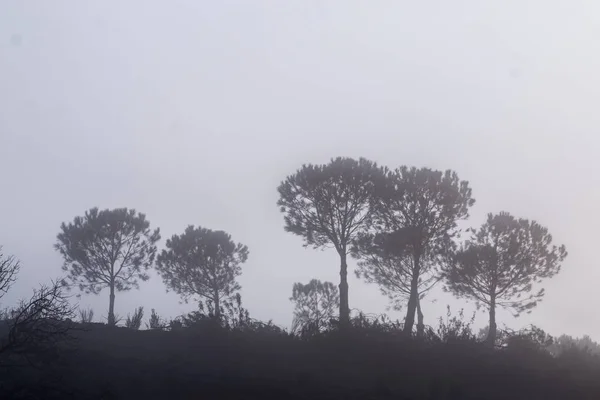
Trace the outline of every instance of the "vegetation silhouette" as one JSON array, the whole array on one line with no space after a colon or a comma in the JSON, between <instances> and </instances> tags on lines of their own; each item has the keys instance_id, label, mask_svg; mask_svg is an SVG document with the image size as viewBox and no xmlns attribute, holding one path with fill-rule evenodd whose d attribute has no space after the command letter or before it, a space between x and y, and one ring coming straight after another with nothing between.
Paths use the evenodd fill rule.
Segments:
<instances>
[{"instance_id":1,"label":"vegetation silhouette","mask_svg":"<svg viewBox=\"0 0 600 400\"><path fill-rule=\"evenodd\" d=\"M291 332L300 334L304 336L320 332L329 326L331 321L335 316L335 309L339 307L340 302L338 288L334 286L331 282L322 282L316 279L312 279L308 284L296 283L293 286L292 295L290 299L295 305Z\"/></svg>"},{"instance_id":2,"label":"vegetation silhouette","mask_svg":"<svg viewBox=\"0 0 600 400\"><path fill-rule=\"evenodd\" d=\"M284 216L284 229L301 237L305 247L333 248L339 256L340 286L315 279L293 285L291 299L294 304L292 330L254 319L243 304L238 279L250 252L246 245L234 242L228 233L189 225L183 233L166 240L166 248L156 257L160 229L151 230L145 215L128 208L100 211L95 207L61 227L55 247L63 257L67 277L35 290L33 296L2 312L0 322L0 398L43 399L157 399L161 398L294 399L600 399L600 346L589 338L553 337L535 325L519 331L498 328L495 311L499 305L518 313L532 311L544 294L542 280L557 275L567 255L564 245L554 245L547 227L506 213L489 214L486 222L463 241L458 223L467 219L474 201L469 183L459 179L456 172L404 166L391 170L364 158L338 157L323 165L304 165L280 184L278 205ZM184 315L162 318L153 307L146 321L142 304L121 323L114 310L115 291L132 289L149 277L148 272L154 266L168 289L198 304L197 310ZM489 311L489 325L476 334L472 331L475 315L466 319L463 310L453 315L451 309L432 326L425 325L420 302L438 282L458 297L474 300ZM395 309L407 309L403 322L384 315L369 315L349 308L348 254L357 260L356 274L368 283L377 284ZM92 295L109 288L108 324L93 322L94 310L80 308L74 323L76 307L62 289L75 286ZM22 264L0 251L0 300L15 281Z\"/></svg>"},{"instance_id":3,"label":"vegetation silhouette","mask_svg":"<svg viewBox=\"0 0 600 400\"><path fill-rule=\"evenodd\" d=\"M360 232L368 228L368 224L375 210L376 195L378 188L384 181L384 170L375 163L363 158L357 159L338 157L323 165L304 165L294 174L287 177L278 188L280 197L277 204L284 215L285 230L303 237L304 245L316 248L334 247L340 258L340 280L339 289L340 297L339 314L340 322L344 325L348 323L350 313L347 276L347 258L352 242Z\"/></svg>"},{"instance_id":4,"label":"vegetation silhouette","mask_svg":"<svg viewBox=\"0 0 600 400\"><path fill-rule=\"evenodd\" d=\"M473 231L473 236L455 253L454 258L445 268L445 276L448 290L459 296L474 299L478 305L484 305L489 311L488 343L494 345L496 338L496 306L511 309L517 315L522 312L530 312L544 296L544 288L532 294L533 284L540 284L542 278L550 278L559 272L561 263L567 255L565 247L552 245L552 238L547 229L536 222L523 219L517 219L504 211L496 215L489 214L486 221L478 231Z\"/></svg>"},{"instance_id":5,"label":"vegetation silhouette","mask_svg":"<svg viewBox=\"0 0 600 400\"><path fill-rule=\"evenodd\" d=\"M191 297L196 296L198 302L207 302L207 306L213 310L216 317L220 318L223 309L224 303L231 300L242 287L235 279L241 274L241 265L247 260L249 252L247 246L233 242L230 235L223 231L215 231L200 227L189 226L182 235L173 235L166 243L167 248L159 255L156 268L168 288L173 290L187 301Z\"/></svg>"},{"instance_id":6,"label":"vegetation silhouette","mask_svg":"<svg viewBox=\"0 0 600 400\"><path fill-rule=\"evenodd\" d=\"M113 210L93 208L85 212L83 217L78 216L70 223L62 223L55 248L64 258L63 270L69 273L65 280L65 285L69 288L76 284L82 292L97 294L105 287L109 287L109 300L108 323L114 325L117 319L114 313L115 291L125 291L139 287L139 280L146 281L149 277L147 272L153 264L157 248L156 244L160 238L159 229L152 231L144 213L138 213L133 209L122 208Z\"/></svg>"}]
</instances>

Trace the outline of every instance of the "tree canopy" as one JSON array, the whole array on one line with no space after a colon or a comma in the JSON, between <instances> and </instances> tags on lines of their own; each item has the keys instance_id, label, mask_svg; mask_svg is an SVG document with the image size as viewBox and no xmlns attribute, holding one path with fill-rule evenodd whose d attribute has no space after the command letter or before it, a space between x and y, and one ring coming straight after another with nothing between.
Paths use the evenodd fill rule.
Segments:
<instances>
[{"instance_id":1,"label":"tree canopy","mask_svg":"<svg viewBox=\"0 0 600 400\"><path fill-rule=\"evenodd\" d=\"M153 264L156 253L156 244L160 238L159 229L151 230L149 222L144 214L131 209L123 208L101 210L93 208L85 212L84 217L78 216L70 223L63 223L54 248L64 257L63 270L69 272L65 282L68 287L75 285L83 292L97 294L104 288L108 287L110 291L108 320L111 325L115 323L114 305L115 291L124 291L139 287L139 282L149 279L148 271Z\"/></svg>"},{"instance_id":2,"label":"tree canopy","mask_svg":"<svg viewBox=\"0 0 600 400\"><path fill-rule=\"evenodd\" d=\"M287 177L278 188L280 197L277 204L284 215L285 230L302 237L305 245L317 248L333 247L340 256L340 283L339 287L340 297L340 323L347 324L349 320L349 310L347 272L347 257L351 243L361 230L365 229L374 209L376 189L384 177L384 169L372 162L363 158L357 159L338 157L327 164L317 165L310 164L304 165L294 174Z\"/></svg>"},{"instance_id":3,"label":"tree canopy","mask_svg":"<svg viewBox=\"0 0 600 400\"><path fill-rule=\"evenodd\" d=\"M410 291L405 322L405 332L412 332L415 312L419 302L419 287L423 285L423 279L436 265L435 261L441 256L447 255L458 232L457 222L467 218L469 209L474 203L468 182L459 180L458 175L449 169L443 172L425 168L419 168L403 166L386 174L385 185L381 187L378 193L374 227L378 232L391 234L396 239L396 262L400 254L404 258L404 262L397 265L396 274L404 274L403 283L410 275ZM434 282L427 277L428 282Z\"/></svg>"},{"instance_id":4,"label":"tree canopy","mask_svg":"<svg viewBox=\"0 0 600 400\"><path fill-rule=\"evenodd\" d=\"M180 295L187 301L192 297L198 297L199 301L209 301L209 308L214 308L215 317L221 317L223 302L240 290L242 286L235 280L241 273L241 265L247 260L249 252L247 246L233 242L230 235L223 231L215 231L205 228L189 225L182 235L173 235L166 243L166 249L162 251L157 260L157 270L168 288Z\"/></svg>"},{"instance_id":5,"label":"tree canopy","mask_svg":"<svg viewBox=\"0 0 600 400\"><path fill-rule=\"evenodd\" d=\"M565 245L552 245L552 237L546 228L536 222L521 218L517 219L508 213L501 212L497 214L488 214L486 222L477 230L472 230L472 237L463 244L449 265L445 266L446 288L457 296L472 299L479 305L488 308L490 317L488 343L494 343L496 336L495 309L499 306L510 310L517 315L523 312L528 312L537 305L544 295L543 287L533 293L534 285L540 283L542 279L552 277L560 271L561 263L567 255Z\"/></svg>"}]
</instances>

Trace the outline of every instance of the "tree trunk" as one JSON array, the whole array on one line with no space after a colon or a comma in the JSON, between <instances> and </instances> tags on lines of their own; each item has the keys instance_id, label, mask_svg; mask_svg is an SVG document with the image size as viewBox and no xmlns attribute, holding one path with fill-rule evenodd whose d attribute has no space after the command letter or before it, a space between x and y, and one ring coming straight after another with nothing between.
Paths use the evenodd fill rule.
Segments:
<instances>
[{"instance_id":1,"label":"tree trunk","mask_svg":"<svg viewBox=\"0 0 600 400\"><path fill-rule=\"evenodd\" d=\"M113 283L111 284L110 285L109 306L108 317L108 325L116 325L116 321L114 311L115 294L114 287L114 283Z\"/></svg>"},{"instance_id":2,"label":"tree trunk","mask_svg":"<svg viewBox=\"0 0 600 400\"><path fill-rule=\"evenodd\" d=\"M493 295L490 302L489 317L489 328L488 335L486 341L487 344L492 347L495 345L497 335L497 331L495 309L495 298Z\"/></svg>"},{"instance_id":3,"label":"tree trunk","mask_svg":"<svg viewBox=\"0 0 600 400\"><path fill-rule=\"evenodd\" d=\"M215 291L214 294L214 299L215 314L215 318L218 320L220 320L221 316L220 301L220 299L218 291Z\"/></svg>"},{"instance_id":4,"label":"tree trunk","mask_svg":"<svg viewBox=\"0 0 600 400\"><path fill-rule=\"evenodd\" d=\"M420 270L419 265L419 258L415 256L413 272L411 282L411 290L407 307L407 312L404 325L404 333L408 335L412 333L417 305L419 301L418 294L418 283Z\"/></svg>"},{"instance_id":5,"label":"tree trunk","mask_svg":"<svg viewBox=\"0 0 600 400\"><path fill-rule=\"evenodd\" d=\"M341 262L340 269L340 282L339 287L340 299L339 316L340 324L343 328L349 325L349 306L348 293L347 270L347 262L346 258L347 256L345 252L340 252L340 258Z\"/></svg>"},{"instance_id":6,"label":"tree trunk","mask_svg":"<svg viewBox=\"0 0 600 400\"><path fill-rule=\"evenodd\" d=\"M418 320L417 327L417 337L423 337L424 333L424 319L420 304L420 299L417 299L417 305L416 307Z\"/></svg>"}]
</instances>

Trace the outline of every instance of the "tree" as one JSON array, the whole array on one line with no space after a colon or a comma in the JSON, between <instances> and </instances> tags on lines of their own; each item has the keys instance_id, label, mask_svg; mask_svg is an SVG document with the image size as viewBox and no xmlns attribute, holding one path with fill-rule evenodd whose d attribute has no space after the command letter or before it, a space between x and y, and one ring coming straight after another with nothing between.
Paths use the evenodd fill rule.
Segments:
<instances>
[{"instance_id":1,"label":"tree","mask_svg":"<svg viewBox=\"0 0 600 400\"><path fill-rule=\"evenodd\" d=\"M18 273L20 269L20 262L13 257L15 256L5 256L2 251L2 246L0 246L0 298L5 295L16 280Z\"/></svg>"},{"instance_id":2,"label":"tree","mask_svg":"<svg viewBox=\"0 0 600 400\"><path fill-rule=\"evenodd\" d=\"M295 303L294 317L292 325L292 332L301 332L307 329L313 329L318 332L328 325L330 321L334 316L336 310L339 306L340 299L338 289L332 282L322 282L316 279L312 279L308 284L297 283L293 285L292 297L289 300Z\"/></svg>"},{"instance_id":3,"label":"tree","mask_svg":"<svg viewBox=\"0 0 600 400\"><path fill-rule=\"evenodd\" d=\"M361 234L352 247L352 256L360 260L355 275L369 283L374 283L378 285L382 294L388 297L394 309L401 310L410 297L412 290L413 277L417 275L417 294L416 312L418 317L417 330L419 337L424 333L424 323L420 303L428 291L436 285L441 278L436 272L435 267L439 260L441 254L434 254L430 257L422 257L419 271L416 267L410 232L405 228L392 233L380 233L376 234L368 233Z\"/></svg>"},{"instance_id":4,"label":"tree","mask_svg":"<svg viewBox=\"0 0 600 400\"><path fill-rule=\"evenodd\" d=\"M284 215L285 230L303 238L305 247L321 248L334 247L340 258L340 281L339 288L340 298L339 315L341 325L346 326L349 322L349 310L347 271L347 258L351 243L359 232L366 229L370 218L374 210L373 206L378 183L383 179L384 170L372 162L363 158L357 160L339 157L327 164L319 165L305 164L294 174L287 177L278 188L280 197L277 204Z\"/></svg>"},{"instance_id":5,"label":"tree","mask_svg":"<svg viewBox=\"0 0 600 400\"><path fill-rule=\"evenodd\" d=\"M15 366L12 362L19 361L22 356L27 363L32 363L36 357L46 354L53 344L67 336L72 327L67 319L73 316L73 309L69 304L60 284L56 281L48 285L41 285L29 299L21 300L15 308L2 310L0 321L0 366L5 366L10 359L10 366ZM20 262L12 256L6 256L1 252L2 248L0 245L0 299L4 296L16 280L20 267Z\"/></svg>"},{"instance_id":6,"label":"tree","mask_svg":"<svg viewBox=\"0 0 600 400\"><path fill-rule=\"evenodd\" d=\"M493 345L496 340L496 308L499 306L513 311L516 317L523 312L530 312L544 296L544 288L532 293L533 285L540 283L543 278L549 278L560 272L561 262L568 256L564 245L558 246L552 244L552 238L547 229L536 222L525 219L518 219L505 212L494 215L489 213L486 221L477 231L472 231L472 237L464 243L453 258L452 262L445 266L443 274L446 279L446 289L458 296L474 300L478 306L485 306L489 312L489 331L487 339L488 344Z\"/></svg>"},{"instance_id":7,"label":"tree","mask_svg":"<svg viewBox=\"0 0 600 400\"><path fill-rule=\"evenodd\" d=\"M128 314L126 319L125 326L130 329L139 330L141 326L144 313L143 311L143 307L141 306L137 308L134 311L133 315Z\"/></svg>"},{"instance_id":8,"label":"tree","mask_svg":"<svg viewBox=\"0 0 600 400\"><path fill-rule=\"evenodd\" d=\"M39 356L48 352L56 343L69 337L69 333L73 328L70 320L74 315L74 308L69 304L68 299L63 292L61 283L57 280L48 284L41 285L39 289L35 290L29 299L21 300L17 306L6 313L9 317L5 322L7 334L3 338L0 334L0 356L24 356L28 364L34 360L30 356Z\"/></svg>"},{"instance_id":9,"label":"tree","mask_svg":"<svg viewBox=\"0 0 600 400\"><path fill-rule=\"evenodd\" d=\"M157 260L157 269L167 287L174 291L188 301L190 297L199 296L199 302L208 301L208 307L214 307L214 316L220 319L223 309L223 301L228 299L242 288L236 279L241 273L241 266L248 258L248 246L233 242L230 235L223 231L216 231L191 225L180 235L173 235L166 243L167 249L163 250Z\"/></svg>"},{"instance_id":10,"label":"tree","mask_svg":"<svg viewBox=\"0 0 600 400\"><path fill-rule=\"evenodd\" d=\"M71 224L62 223L55 247L64 258L63 270L69 273L65 283L69 288L73 285L78 285L79 289L85 293L98 294L104 287L110 289L108 321L110 325L116 324L114 311L115 291L124 291L139 287L139 280L146 281L149 277L147 271L152 266L156 252L156 243L160 238L159 229L151 230L149 222L144 214L138 213L133 209L122 208L100 211L96 208L92 208L81 217L76 217Z\"/></svg>"},{"instance_id":11,"label":"tree","mask_svg":"<svg viewBox=\"0 0 600 400\"><path fill-rule=\"evenodd\" d=\"M419 297L420 287L423 288L423 276L429 274L441 257L447 257L453 247L453 240L459 233L456 222L468 218L468 211L475 201L471 196L471 189L466 181L460 181L456 173L450 170L443 172L425 168L418 169L403 166L386 174L386 184L379 193L379 201L374 225L377 231L394 235L398 239L396 252L413 259L408 262L409 267L396 272L408 273L404 279L410 279L410 290L404 327L405 333L410 334L413 328L416 309L419 305Z\"/></svg>"},{"instance_id":12,"label":"tree","mask_svg":"<svg viewBox=\"0 0 600 400\"><path fill-rule=\"evenodd\" d=\"M146 328L149 329L164 329L166 324L165 323L155 310L156 309L151 309L151 314L149 320L146 324Z\"/></svg>"}]
</instances>

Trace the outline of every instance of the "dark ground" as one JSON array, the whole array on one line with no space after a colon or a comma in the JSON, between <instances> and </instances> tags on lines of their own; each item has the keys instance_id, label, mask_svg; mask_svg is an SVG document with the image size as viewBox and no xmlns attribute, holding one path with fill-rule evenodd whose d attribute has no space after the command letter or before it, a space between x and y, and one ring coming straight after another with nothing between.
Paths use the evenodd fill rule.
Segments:
<instances>
[{"instance_id":1,"label":"dark ground","mask_svg":"<svg viewBox=\"0 0 600 400\"><path fill-rule=\"evenodd\" d=\"M421 399L428 400L449 399L496 400L600 399L600 363L591 358L555 358L532 347L518 346L501 350L493 350L473 341L455 340L450 341L405 339L397 332L385 332L374 329L355 329L344 335L336 331L303 340L267 329L241 331L227 330L214 326L199 328L183 328L171 331L149 330L138 331L93 324L74 332L75 338L43 361L40 367L5 367L0 380L0 398L47 399L364 399Z\"/></svg>"}]
</instances>

